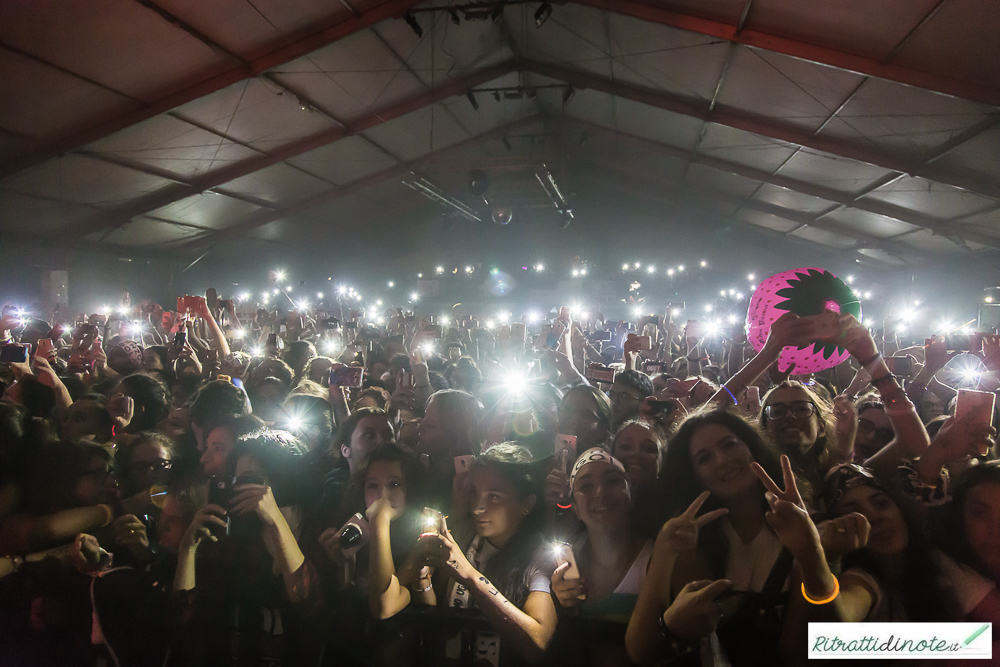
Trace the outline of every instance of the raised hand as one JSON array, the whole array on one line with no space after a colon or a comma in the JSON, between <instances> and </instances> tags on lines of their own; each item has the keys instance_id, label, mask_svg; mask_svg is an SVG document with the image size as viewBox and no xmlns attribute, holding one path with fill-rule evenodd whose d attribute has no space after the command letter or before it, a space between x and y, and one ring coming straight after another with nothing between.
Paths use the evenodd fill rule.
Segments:
<instances>
[{"instance_id":1,"label":"raised hand","mask_svg":"<svg viewBox=\"0 0 1000 667\"><path fill-rule=\"evenodd\" d=\"M838 562L845 556L866 546L871 527L866 518L859 513L852 513L844 516L821 522L817 527L820 537L820 541L828 562Z\"/></svg>"},{"instance_id":2,"label":"raised hand","mask_svg":"<svg viewBox=\"0 0 1000 667\"><path fill-rule=\"evenodd\" d=\"M112 395L107 404L107 409L112 418L117 429L124 429L129 425L134 415L134 400L130 397L120 393Z\"/></svg>"},{"instance_id":3,"label":"raised hand","mask_svg":"<svg viewBox=\"0 0 1000 667\"><path fill-rule=\"evenodd\" d=\"M700 517L696 515L710 495L710 491L704 491L694 501L684 513L667 521L660 530L656 540L656 548L678 553L694 549L697 545L698 534L701 527L728 513L728 509L721 508L708 512Z\"/></svg>"},{"instance_id":4,"label":"raised hand","mask_svg":"<svg viewBox=\"0 0 1000 667\"><path fill-rule=\"evenodd\" d=\"M273 526L280 521L285 521L276 503L270 487L262 484L241 484L234 487L234 495L230 503L231 514L239 516L245 514L256 513L265 526Z\"/></svg>"},{"instance_id":5,"label":"raised hand","mask_svg":"<svg viewBox=\"0 0 1000 667\"><path fill-rule=\"evenodd\" d=\"M797 487L788 457L782 454L781 461L783 475L784 489L779 488L763 468L757 462L752 463L752 468L767 490L765 495L771 510L765 514L765 518L780 540L800 562L815 556L821 548L819 534L809 515Z\"/></svg>"},{"instance_id":6,"label":"raised hand","mask_svg":"<svg viewBox=\"0 0 1000 667\"><path fill-rule=\"evenodd\" d=\"M663 615L663 623L672 635L683 641L694 641L715 631L723 616L722 607L717 598L732 587L732 582L724 579L715 581L705 580L691 582L683 588Z\"/></svg>"},{"instance_id":7,"label":"raised hand","mask_svg":"<svg viewBox=\"0 0 1000 667\"><path fill-rule=\"evenodd\" d=\"M218 537L212 533L211 526L224 530L227 524L221 517L226 516L226 510L217 505L208 504L198 511L181 540L179 549L193 551L206 539L214 542L218 542Z\"/></svg>"},{"instance_id":8,"label":"raised hand","mask_svg":"<svg viewBox=\"0 0 1000 667\"><path fill-rule=\"evenodd\" d=\"M115 545L127 548L135 558L143 560L149 557L149 543L145 526L135 515L125 515L120 517L111 524L111 532L113 541Z\"/></svg>"},{"instance_id":9,"label":"raised hand","mask_svg":"<svg viewBox=\"0 0 1000 667\"><path fill-rule=\"evenodd\" d=\"M561 607L565 609L574 609L578 607L586 600L587 594L586 580L581 576L577 578L566 579L565 574L570 567L570 562L565 562L555 569L551 578L551 586Z\"/></svg>"}]
</instances>

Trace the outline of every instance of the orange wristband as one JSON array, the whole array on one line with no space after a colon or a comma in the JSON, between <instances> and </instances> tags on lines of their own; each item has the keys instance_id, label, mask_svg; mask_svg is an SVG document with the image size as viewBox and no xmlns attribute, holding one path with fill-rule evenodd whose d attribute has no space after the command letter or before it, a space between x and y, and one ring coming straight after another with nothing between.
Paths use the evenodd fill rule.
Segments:
<instances>
[{"instance_id":1,"label":"orange wristband","mask_svg":"<svg viewBox=\"0 0 1000 667\"><path fill-rule=\"evenodd\" d=\"M819 600L815 600L809 597L806 591L805 584L802 583L801 588L802 594L806 601L815 605L821 605L829 603L838 597L840 590L839 582L835 576L834 577L835 586L832 593L826 598Z\"/></svg>"}]
</instances>

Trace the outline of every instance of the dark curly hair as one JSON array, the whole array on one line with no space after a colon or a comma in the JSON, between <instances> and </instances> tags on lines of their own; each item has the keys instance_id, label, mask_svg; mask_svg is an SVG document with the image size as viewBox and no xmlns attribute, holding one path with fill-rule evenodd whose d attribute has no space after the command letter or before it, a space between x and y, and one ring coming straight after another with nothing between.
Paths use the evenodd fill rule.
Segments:
<instances>
[{"instance_id":1,"label":"dark curly hair","mask_svg":"<svg viewBox=\"0 0 1000 667\"><path fill-rule=\"evenodd\" d=\"M311 486L300 482L308 475L307 447L292 433L265 428L240 437L229 457L226 469L233 475L240 457L250 455L259 462L278 506L306 506L312 500L309 493Z\"/></svg>"},{"instance_id":2,"label":"dark curly hair","mask_svg":"<svg viewBox=\"0 0 1000 667\"><path fill-rule=\"evenodd\" d=\"M156 430L159 422L166 418L170 411L170 395L167 386L157 378L147 374L133 374L122 379L121 384L133 399L135 404L135 415L124 431L128 433L136 433L143 431Z\"/></svg>"},{"instance_id":3,"label":"dark curly hair","mask_svg":"<svg viewBox=\"0 0 1000 667\"><path fill-rule=\"evenodd\" d=\"M666 501L667 514L663 517L664 521L685 511L704 490L699 483L690 454L691 442L698 431L707 426L716 425L729 429L749 449L754 461L761 465L772 479L780 480L782 476L779 455L763 438L757 428L736 413L725 409L707 408L694 413L684 420L669 441L659 481L662 496ZM716 578L723 578L728 551L728 542L722 531L722 523L715 521L704 526L699 532L698 545L704 554ZM724 506L717 497L710 496L701 508L701 512L706 513ZM763 509L769 509L765 497L765 488L760 486L760 502ZM807 492L803 492L803 497L807 497Z\"/></svg>"}]
</instances>

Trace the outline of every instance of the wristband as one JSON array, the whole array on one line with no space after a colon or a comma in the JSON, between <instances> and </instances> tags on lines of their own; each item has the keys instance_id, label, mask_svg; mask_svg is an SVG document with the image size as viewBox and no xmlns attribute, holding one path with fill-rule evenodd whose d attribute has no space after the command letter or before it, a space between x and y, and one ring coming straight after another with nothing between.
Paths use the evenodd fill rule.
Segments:
<instances>
[{"instance_id":1,"label":"wristband","mask_svg":"<svg viewBox=\"0 0 1000 667\"><path fill-rule=\"evenodd\" d=\"M836 576L831 575L834 579L835 584L833 592L827 597L820 600L815 600L809 597L806 591L805 584L801 583L801 591L805 600L810 603L816 605L822 605L830 603L839 596L840 590L839 582Z\"/></svg>"}]
</instances>

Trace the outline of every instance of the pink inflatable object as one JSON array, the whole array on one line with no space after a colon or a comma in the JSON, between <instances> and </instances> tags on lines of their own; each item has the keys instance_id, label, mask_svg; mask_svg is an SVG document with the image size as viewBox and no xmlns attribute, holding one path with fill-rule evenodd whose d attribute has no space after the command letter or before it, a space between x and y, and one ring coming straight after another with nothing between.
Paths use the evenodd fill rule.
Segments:
<instances>
[{"instance_id":1,"label":"pink inflatable object","mask_svg":"<svg viewBox=\"0 0 1000 667\"><path fill-rule=\"evenodd\" d=\"M833 274L823 269L810 267L786 271L773 275L759 284L750 301L747 318L747 336L754 349L759 352L765 344L773 322L787 312L793 312L802 317L819 314L826 310L853 315L859 322L861 318L860 301L851 288ZM833 343L817 342L801 348L785 347L781 352L778 367L783 373L794 362L794 374L813 373L836 366L851 357L846 349Z\"/></svg>"}]
</instances>

